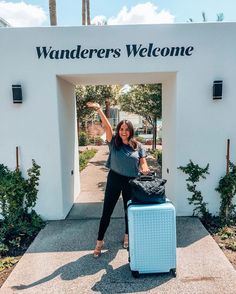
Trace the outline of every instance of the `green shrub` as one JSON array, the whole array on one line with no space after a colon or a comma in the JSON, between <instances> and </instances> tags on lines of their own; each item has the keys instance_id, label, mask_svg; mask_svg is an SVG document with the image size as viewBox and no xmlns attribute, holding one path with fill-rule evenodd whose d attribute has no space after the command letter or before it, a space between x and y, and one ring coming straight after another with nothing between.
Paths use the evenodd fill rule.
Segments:
<instances>
[{"instance_id":1,"label":"green shrub","mask_svg":"<svg viewBox=\"0 0 236 294\"><path fill-rule=\"evenodd\" d=\"M88 145L94 145L95 139L94 141L94 137L89 137L88 140Z\"/></svg>"},{"instance_id":2,"label":"green shrub","mask_svg":"<svg viewBox=\"0 0 236 294\"><path fill-rule=\"evenodd\" d=\"M152 150L150 151L151 153L157 161L157 162L161 167L162 165L162 150L158 149L154 149L156 150Z\"/></svg>"},{"instance_id":3,"label":"green shrub","mask_svg":"<svg viewBox=\"0 0 236 294\"><path fill-rule=\"evenodd\" d=\"M227 226L225 226L221 228L217 234L222 240L233 238L235 235L235 233L233 229Z\"/></svg>"},{"instance_id":4,"label":"green shrub","mask_svg":"<svg viewBox=\"0 0 236 294\"><path fill-rule=\"evenodd\" d=\"M13 257L7 257L3 259L0 262L0 272L7 268L10 268L18 262L18 260Z\"/></svg>"},{"instance_id":5,"label":"green shrub","mask_svg":"<svg viewBox=\"0 0 236 294\"><path fill-rule=\"evenodd\" d=\"M88 136L85 132L81 132L79 136L79 146L87 146L89 144L89 140Z\"/></svg>"},{"instance_id":6,"label":"green shrub","mask_svg":"<svg viewBox=\"0 0 236 294\"><path fill-rule=\"evenodd\" d=\"M31 242L34 237L43 226L44 223L40 216L35 212L33 208L36 204L39 183L40 167L33 159L32 162L32 167L27 171L28 177L27 179L23 178L21 172L17 170L12 171L2 164L0 166L0 207L2 219L0 222L0 254L3 255L14 252L18 248L19 248L24 244Z\"/></svg>"},{"instance_id":7,"label":"green shrub","mask_svg":"<svg viewBox=\"0 0 236 294\"><path fill-rule=\"evenodd\" d=\"M136 140L141 143L145 143L145 139L143 137L139 136L135 137Z\"/></svg>"},{"instance_id":8,"label":"green shrub","mask_svg":"<svg viewBox=\"0 0 236 294\"><path fill-rule=\"evenodd\" d=\"M81 171L86 167L90 159L93 158L97 151L96 149L92 148L93 149L86 150L81 153L80 154L79 158L80 170Z\"/></svg>"},{"instance_id":9,"label":"green shrub","mask_svg":"<svg viewBox=\"0 0 236 294\"><path fill-rule=\"evenodd\" d=\"M100 136L96 136L94 139L95 143L95 145L99 146L103 144L104 141L103 140Z\"/></svg>"},{"instance_id":10,"label":"green shrub","mask_svg":"<svg viewBox=\"0 0 236 294\"><path fill-rule=\"evenodd\" d=\"M198 164L194 164L190 159L190 162L185 166L179 166L178 169L179 169L183 172L189 176L186 180L187 184L187 189L191 194L192 192L192 197L188 197L189 205L193 204L195 207L193 210L193 215L198 215L204 221L202 222L207 222L211 220L212 216L208 210L207 208L207 204L208 203L204 202L203 197L200 191L196 189L197 185L196 184L202 177L202 179L206 179L206 175L210 173L208 171L209 167L208 163L205 168L201 168Z\"/></svg>"},{"instance_id":11,"label":"green shrub","mask_svg":"<svg viewBox=\"0 0 236 294\"><path fill-rule=\"evenodd\" d=\"M235 214L235 206L232 202L234 197L236 193L236 165L235 165L231 162L230 161L229 169L229 173L220 179L218 186L215 190L220 193L221 200L220 211L220 216L222 223L226 224L230 224Z\"/></svg>"},{"instance_id":12,"label":"green shrub","mask_svg":"<svg viewBox=\"0 0 236 294\"><path fill-rule=\"evenodd\" d=\"M226 249L229 249L233 251L236 251L236 242L232 241L234 242L230 242L226 245Z\"/></svg>"}]
</instances>

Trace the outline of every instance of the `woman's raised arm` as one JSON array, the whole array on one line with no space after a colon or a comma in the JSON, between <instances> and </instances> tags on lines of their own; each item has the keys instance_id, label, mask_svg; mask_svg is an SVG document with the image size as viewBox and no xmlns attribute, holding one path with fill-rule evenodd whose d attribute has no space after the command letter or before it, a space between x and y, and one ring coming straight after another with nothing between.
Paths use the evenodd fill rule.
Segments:
<instances>
[{"instance_id":1,"label":"woman's raised arm","mask_svg":"<svg viewBox=\"0 0 236 294\"><path fill-rule=\"evenodd\" d=\"M110 124L110 123L102 110L100 105L98 103L92 102L87 102L86 106L87 105L90 109L91 108L95 109L98 113L102 121L102 123L106 133L106 139L109 143L111 141L113 132L112 133L112 128Z\"/></svg>"}]
</instances>

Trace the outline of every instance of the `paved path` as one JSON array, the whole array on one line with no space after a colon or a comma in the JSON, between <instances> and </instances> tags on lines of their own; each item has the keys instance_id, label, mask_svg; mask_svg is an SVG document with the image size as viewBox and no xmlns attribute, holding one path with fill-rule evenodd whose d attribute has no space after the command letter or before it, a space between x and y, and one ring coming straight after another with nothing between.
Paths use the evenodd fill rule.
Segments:
<instances>
[{"instance_id":1,"label":"paved path","mask_svg":"<svg viewBox=\"0 0 236 294\"><path fill-rule=\"evenodd\" d=\"M79 196L76 200L70 212L67 217L67 219L88 219L100 218L102 211L104 195L108 170L105 166L106 161L108 156L108 146L106 145L96 147L87 147L90 148L96 148L98 151L95 156L88 164L86 168L82 171L80 176L81 186L81 190ZM124 216L122 200L120 199L113 213L113 218L119 218ZM83 150L87 148L85 147L80 149Z\"/></svg>"},{"instance_id":2,"label":"paved path","mask_svg":"<svg viewBox=\"0 0 236 294\"><path fill-rule=\"evenodd\" d=\"M122 210L118 210L116 217L112 219L106 235L106 246L100 259L93 259L92 254L98 228L98 219L102 202L102 190L104 185L96 186L94 175L99 178L99 183L104 183L106 170L95 162L104 161L104 153L101 149L81 176L91 177L91 181L83 178L81 194L67 219L62 221L51 221L38 235L0 290L0 293L67 294L100 293L104 294L127 293L194 294L236 294L236 272L216 243L208 233L197 218L189 217L177 217L177 277L173 278L169 273L163 274L142 275L138 280L133 278L129 268L127 251L122 248L121 241L124 230L124 221L120 214Z\"/></svg>"}]
</instances>

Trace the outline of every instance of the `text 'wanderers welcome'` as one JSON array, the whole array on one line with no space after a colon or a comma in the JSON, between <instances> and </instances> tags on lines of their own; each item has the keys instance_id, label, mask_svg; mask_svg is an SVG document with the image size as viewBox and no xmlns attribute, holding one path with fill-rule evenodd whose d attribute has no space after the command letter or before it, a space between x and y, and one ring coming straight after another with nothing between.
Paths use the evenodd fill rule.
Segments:
<instances>
[{"instance_id":1,"label":"text 'wanderers welcome'","mask_svg":"<svg viewBox=\"0 0 236 294\"><path fill-rule=\"evenodd\" d=\"M51 46L47 47L48 46L39 46L35 48L37 53L38 59L42 58L43 59L84 59L101 58L99 59L108 58L118 58L121 56L122 52L121 48L110 48L106 49L102 48L98 49L83 49L81 45L77 45L77 47L71 50L69 49L55 49ZM193 46L183 47L185 46L167 47L155 47L153 43L149 43L148 46L143 46L142 44L136 45L138 44L126 45L126 53L128 57L142 57L140 58L148 57L152 57L183 56L191 56L193 52L194 48Z\"/></svg>"}]
</instances>

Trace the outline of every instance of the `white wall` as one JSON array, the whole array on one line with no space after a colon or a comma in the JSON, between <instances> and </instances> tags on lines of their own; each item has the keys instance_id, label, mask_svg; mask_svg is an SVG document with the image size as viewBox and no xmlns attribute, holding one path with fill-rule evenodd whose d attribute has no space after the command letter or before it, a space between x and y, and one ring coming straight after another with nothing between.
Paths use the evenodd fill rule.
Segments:
<instances>
[{"instance_id":1,"label":"white wall","mask_svg":"<svg viewBox=\"0 0 236 294\"><path fill-rule=\"evenodd\" d=\"M188 77L188 73L182 75L179 82L180 90L180 104L178 116L177 142L176 147L178 149L177 160L177 166L187 164L190 158L194 163L198 163L201 167L205 167L209 162L210 168L206 180L202 180L198 186L202 192L205 201L209 203L209 207L212 212L217 213L220 202L219 195L215 190L221 177L225 175L226 165L226 145L228 137L231 141L231 160L236 163L236 155L235 151L236 145L236 134L234 127L236 124L236 117L234 113L236 100L235 101L233 88L235 73L235 62L232 58L232 65L220 74L215 71L214 67L210 68L206 67L204 69L206 76L200 77L195 91L192 87L186 87L185 79ZM183 205L186 201L186 183L183 182L183 173L179 171L176 179L179 183L177 187L177 195L184 195L178 199L180 209L179 214L189 214L189 209L187 205ZM211 82L220 78L223 80L223 99L216 101L212 100L212 91ZM183 100L183 97L189 97L192 103L187 103L188 99Z\"/></svg>"},{"instance_id":2,"label":"white wall","mask_svg":"<svg viewBox=\"0 0 236 294\"><path fill-rule=\"evenodd\" d=\"M163 124L162 135L162 177L167 180L166 189L166 194L169 199L173 202L177 210L177 204L176 185L176 161L177 153L175 148L176 144L176 127L177 129L176 120L177 105L176 98L176 75L174 72L171 77L168 78L168 80L163 82L162 87L162 113L163 117L162 126Z\"/></svg>"},{"instance_id":3,"label":"white wall","mask_svg":"<svg viewBox=\"0 0 236 294\"><path fill-rule=\"evenodd\" d=\"M235 41L232 37L235 24L227 24L220 26L212 24L206 34L202 30L203 26L196 26L193 31L193 34L198 37L195 42L198 49L198 54L192 61L188 69L182 69L177 82L178 107L177 112L177 142L176 147L178 151L177 156L177 166L186 165L190 159L204 168L208 162L210 166L209 171L210 175L199 183L198 187L202 192L205 201L207 202L211 212L216 213L218 212L220 201L219 195L215 190L221 177L225 175L226 165L226 146L227 138L231 139L231 160L236 163L236 154L234 151L236 147L236 134L234 127L236 124L236 117L234 112L236 104L234 89L236 70L236 59L234 54L236 45ZM176 180L178 183L176 191L176 195L178 195L178 213L182 215L189 215L189 209L186 199L186 188L186 183L182 180L187 178L178 170ZM223 80L223 100L212 100L212 86L214 80Z\"/></svg>"},{"instance_id":4,"label":"white wall","mask_svg":"<svg viewBox=\"0 0 236 294\"><path fill-rule=\"evenodd\" d=\"M74 90L74 85L71 84L59 78L57 79L58 85L58 109L59 121L60 137L61 159L61 180L62 186L63 208L63 213L62 218L65 218L72 205L79 194L80 186L79 171L78 148L76 114L76 106Z\"/></svg>"},{"instance_id":5,"label":"white wall","mask_svg":"<svg viewBox=\"0 0 236 294\"><path fill-rule=\"evenodd\" d=\"M15 168L15 147L20 146L20 162L23 173L30 167L32 157L41 167L40 187L37 210L45 219L59 219L64 218L78 192L79 186L69 172L73 169L77 173L76 143L73 139L74 127L73 84L110 84L163 83L163 139L164 155L163 176L167 178L167 196L174 200L179 215L191 215L193 209L187 203L186 176L177 167L188 163L190 159L202 166L210 163L210 174L200 187L212 212L217 212L219 205L219 196L215 191L218 181L225 171L226 139L231 138L231 160L236 163L236 133L234 129L236 122L235 111L236 107L235 90L236 62L235 54L236 50L236 23L211 23L193 24L179 24L122 26L103 26L31 28L8 28L0 29L0 139L0 162ZM36 46L45 46L54 49L73 49L80 45L83 49L120 48L121 56L117 58L103 58L45 59L37 57ZM148 46L149 42L160 48L175 46L194 46L192 56L127 57L126 44L134 44ZM22 105L14 105L12 101L11 84L22 84L24 101ZM212 101L212 90L213 80L223 80L223 100ZM165 171L169 167L169 174Z\"/></svg>"},{"instance_id":6,"label":"white wall","mask_svg":"<svg viewBox=\"0 0 236 294\"><path fill-rule=\"evenodd\" d=\"M0 132L1 141L0 148L0 162L7 165L10 169L15 169L15 147L19 145L20 155L20 167L24 175L26 175L26 171L31 165L31 160L35 159L37 163L41 166L39 197L37 204L36 209L40 211L46 219L50 218L52 219L57 218L58 215L62 216L61 187L61 172L59 134L57 110L55 106L57 103L57 98L54 93L56 84L54 80L45 75L47 81L51 86L45 92L40 89L40 79L36 71L33 76L29 74L15 74L11 67L11 72L4 76L4 83L1 82L1 88L0 101L1 99L0 116L1 121ZM23 104L13 104L12 100L11 85L20 81L23 85L23 94L24 100ZM8 68L6 63L3 68ZM55 195L58 196L55 202Z\"/></svg>"}]
</instances>

